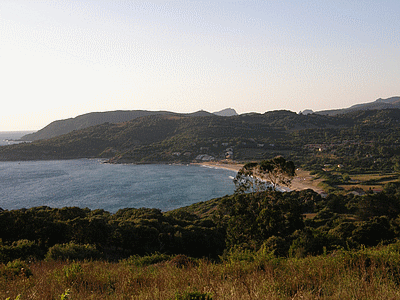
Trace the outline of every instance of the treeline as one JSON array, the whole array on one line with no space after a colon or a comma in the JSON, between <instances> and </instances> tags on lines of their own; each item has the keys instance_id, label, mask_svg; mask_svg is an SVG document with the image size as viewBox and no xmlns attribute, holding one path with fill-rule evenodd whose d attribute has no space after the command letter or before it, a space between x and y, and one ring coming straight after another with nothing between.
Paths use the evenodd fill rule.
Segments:
<instances>
[{"instance_id":1,"label":"treeline","mask_svg":"<svg viewBox=\"0 0 400 300\"><path fill-rule=\"evenodd\" d=\"M41 260L49 250L56 245L72 243L76 245L91 245L93 249L97 249L89 253L99 258L114 260L136 254L141 255L148 253L161 252L173 254L182 253L195 257L208 256L215 257L224 250L224 235L220 228L217 228L213 222L207 218L201 219L195 215L186 213L163 213L159 210L143 208L139 209L129 208L119 210L114 215L102 210L93 210L74 207L57 208L43 207L29 208L0 212L1 243L0 252L0 261L4 262L18 258L26 259L32 256ZM69 245L65 251L76 251Z\"/></svg>"},{"instance_id":2,"label":"treeline","mask_svg":"<svg viewBox=\"0 0 400 300\"><path fill-rule=\"evenodd\" d=\"M310 190L298 192L283 193L271 191L262 193L244 194L222 199L220 208L222 226L225 226L227 249L234 248L249 249L255 251L261 250L271 252L278 256L304 256L321 254L325 251L332 251L339 248L348 249L364 246L374 246L380 243L390 243L400 237L400 200L398 187L392 183L381 193L362 196L332 194L325 198Z\"/></svg>"},{"instance_id":3,"label":"treeline","mask_svg":"<svg viewBox=\"0 0 400 300\"><path fill-rule=\"evenodd\" d=\"M164 213L156 209L142 209L126 208L111 214L103 210L93 210L74 207L57 208L39 207L0 212L1 243L0 250L0 262L7 262L18 258L25 259L67 259L95 258L113 261L135 255L143 255L155 253L176 254L214 259L236 250L265 251L281 257L291 256L300 257L319 254L341 248L346 249L357 248L361 245L372 246L382 243L389 243L399 238L400 232L400 188L392 183L381 193L362 196L332 194L324 198L311 190L284 193L273 191L232 195Z\"/></svg>"}]
</instances>

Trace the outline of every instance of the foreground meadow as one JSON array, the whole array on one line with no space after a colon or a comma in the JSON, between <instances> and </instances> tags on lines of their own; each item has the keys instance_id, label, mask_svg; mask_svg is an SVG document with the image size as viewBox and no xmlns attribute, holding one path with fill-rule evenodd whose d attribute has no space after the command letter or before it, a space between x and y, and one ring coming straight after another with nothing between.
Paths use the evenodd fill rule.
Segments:
<instances>
[{"instance_id":1,"label":"foreground meadow","mask_svg":"<svg viewBox=\"0 0 400 300\"><path fill-rule=\"evenodd\" d=\"M0 212L0 299L14 300L31 299L68 300L75 299L153 299L176 300L255 299L400 299L400 186L392 184L379 194L370 193L363 196L331 194L325 198L310 190L284 193L271 190L252 193L239 193L166 212L155 209L124 208L113 214L104 211L70 207L60 208L40 207Z\"/></svg>"},{"instance_id":2,"label":"foreground meadow","mask_svg":"<svg viewBox=\"0 0 400 300\"><path fill-rule=\"evenodd\" d=\"M213 262L203 259L194 259L181 255L168 257L160 254L144 257L135 256L115 263L100 261L46 261L28 262L16 261L1 266L0 291L0 299L164 299L381 299L400 299L400 243L387 246L349 251L340 250L329 254L299 258L277 258L269 254L236 251L227 255L219 262Z\"/></svg>"}]
</instances>

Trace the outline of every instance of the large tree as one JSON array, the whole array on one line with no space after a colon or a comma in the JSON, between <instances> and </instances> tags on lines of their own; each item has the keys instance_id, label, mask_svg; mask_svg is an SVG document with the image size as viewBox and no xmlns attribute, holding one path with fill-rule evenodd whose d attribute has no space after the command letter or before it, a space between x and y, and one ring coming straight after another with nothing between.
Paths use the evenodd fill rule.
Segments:
<instances>
[{"instance_id":1,"label":"large tree","mask_svg":"<svg viewBox=\"0 0 400 300\"><path fill-rule=\"evenodd\" d=\"M304 227L302 211L303 208L304 196L298 192L283 193L276 191L263 191L265 192L246 194L237 194L223 198L218 208L220 224L226 229L226 243L228 248L239 246L240 247L255 250L260 249L261 245L273 236L285 239L289 237L292 233Z\"/></svg>"},{"instance_id":2,"label":"large tree","mask_svg":"<svg viewBox=\"0 0 400 300\"><path fill-rule=\"evenodd\" d=\"M258 163L252 162L245 164L238 172L234 180L237 192L241 192L250 191L254 192L264 190L270 187L275 191L278 185L282 185L289 186L293 177L295 176L295 164L291 161L287 161L282 156L278 156L269 160L264 160Z\"/></svg>"}]
</instances>

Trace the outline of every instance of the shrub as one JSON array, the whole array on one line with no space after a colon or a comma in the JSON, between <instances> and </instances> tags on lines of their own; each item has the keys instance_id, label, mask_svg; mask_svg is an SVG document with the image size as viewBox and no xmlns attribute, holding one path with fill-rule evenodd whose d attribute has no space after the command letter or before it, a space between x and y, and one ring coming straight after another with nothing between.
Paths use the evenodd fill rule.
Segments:
<instances>
[{"instance_id":1,"label":"shrub","mask_svg":"<svg viewBox=\"0 0 400 300\"><path fill-rule=\"evenodd\" d=\"M12 261L17 259L28 260L32 258L37 258L42 257L42 253L37 243L25 239L14 242L10 245L0 245L0 262L5 263Z\"/></svg>"},{"instance_id":2,"label":"shrub","mask_svg":"<svg viewBox=\"0 0 400 300\"><path fill-rule=\"evenodd\" d=\"M171 259L171 256L169 255L156 252L156 253L150 255L144 256L134 255L130 257L127 259L120 261L123 263L129 265L134 265L138 267L147 266L154 264L160 263Z\"/></svg>"},{"instance_id":3,"label":"shrub","mask_svg":"<svg viewBox=\"0 0 400 300\"><path fill-rule=\"evenodd\" d=\"M182 294L177 294L174 300L212 300L212 298L209 294L205 293L195 292L186 292Z\"/></svg>"},{"instance_id":4,"label":"shrub","mask_svg":"<svg viewBox=\"0 0 400 300\"><path fill-rule=\"evenodd\" d=\"M243 249L239 247L234 247L225 252L223 256L221 256L221 259L229 263L242 262L248 263L256 261L255 260L256 252L253 251L248 249Z\"/></svg>"},{"instance_id":5,"label":"shrub","mask_svg":"<svg viewBox=\"0 0 400 300\"><path fill-rule=\"evenodd\" d=\"M1 272L1 276L6 278L7 279L11 279L18 276L25 277L27 278L33 275L31 271L26 265L23 261L22 261L18 259L11 262L8 262L6 266L2 268Z\"/></svg>"},{"instance_id":6,"label":"shrub","mask_svg":"<svg viewBox=\"0 0 400 300\"><path fill-rule=\"evenodd\" d=\"M280 259L275 256L274 253L263 247L257 252L247 249L241 249L240 247L236 247L225 252L223 256L219 257L226 263L224 263L228 268L227 270L233 271L239 269L248 271L252 269L261 270L265 270L269 266L279 262Z\"/></svg>"},{"instance_id":7,"label":"shrub","mask_svg":"<svg viewBox=\"0 0 400 300\"><path fill-rule=\"evenodd\" d=\"M68 285L72 285L79 284L83 282L83 279L84 271L82 267L79 263L72 263L72 264L64 266L62 271L61 280L62 281Z\"/></svg>"},{"instance_id":8,"label":"shrub","mask_svg":"<svg viewBox=\"0 0 400 300\"><path fill-rule=\"evenodd\" d=\"M283 257L287 255L290 246L289 246L287 241L282 237L276 236L271 236L263 243L260 249L263 253L270 253L278 257Z\"/></svg>"},{"instance_id":9,"label":"shrub","mask_svg":"<svg viewBox=\"0 0 400 300\"><path fill-rule=\"evenodd\" d=\"M173 257L173 258L169 260L169 264L170 264L178 268L182 268L196 265L197 264L195 260L194 259L182 254L180 254Z\"/></svg>"},{"instance_id":10,"label":"shrub","mask_svg":"<svg viewBox=\"0 0 400 300\"><path fill-rule=\"evenodd\" d=\"M100 253L94 245L88 245L90 244L82 245L71 242L67 244L57 244L49 249L46 255L46 260L76 260L95 259L100 257Z\"/></svg>"}]
</instances>

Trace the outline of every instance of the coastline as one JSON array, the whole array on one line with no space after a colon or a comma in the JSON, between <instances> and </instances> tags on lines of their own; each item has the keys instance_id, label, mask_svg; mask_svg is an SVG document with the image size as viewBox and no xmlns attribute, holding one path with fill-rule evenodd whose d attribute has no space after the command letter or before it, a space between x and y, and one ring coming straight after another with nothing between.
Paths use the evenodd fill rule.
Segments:
<instances>
[{"instance_id":1,"label":"coastline","mask_svg":"<svg viewBox=\"0 0 400 300\"><path fill-rule=\"evenodd\" d=\"M204 166L221 169L225 169L238 172L243 166L245 164L233 163L234 162L230 163L214 162L203 162L199 163L192 163L195 165L199 165Z\"/></svg>"},{"instance_id":2,"label":"coastline","mask_svg":"<svg viewBox=\"0 0 400 300\"><path fill-rule=\"evenodd\" d=\"M299 169L296 170L296 175L293 179L289 187L279 187L285 190L292 191L299 191L309 189L311 189L320 194L326 194L322 189L317 186L321 180L315 180L313 176L307 171ZM206 162L205 162L197 164L209 167L225 169L238 172L243 166L243 164L237 163Z\"/></svg>"}]
</instances>

